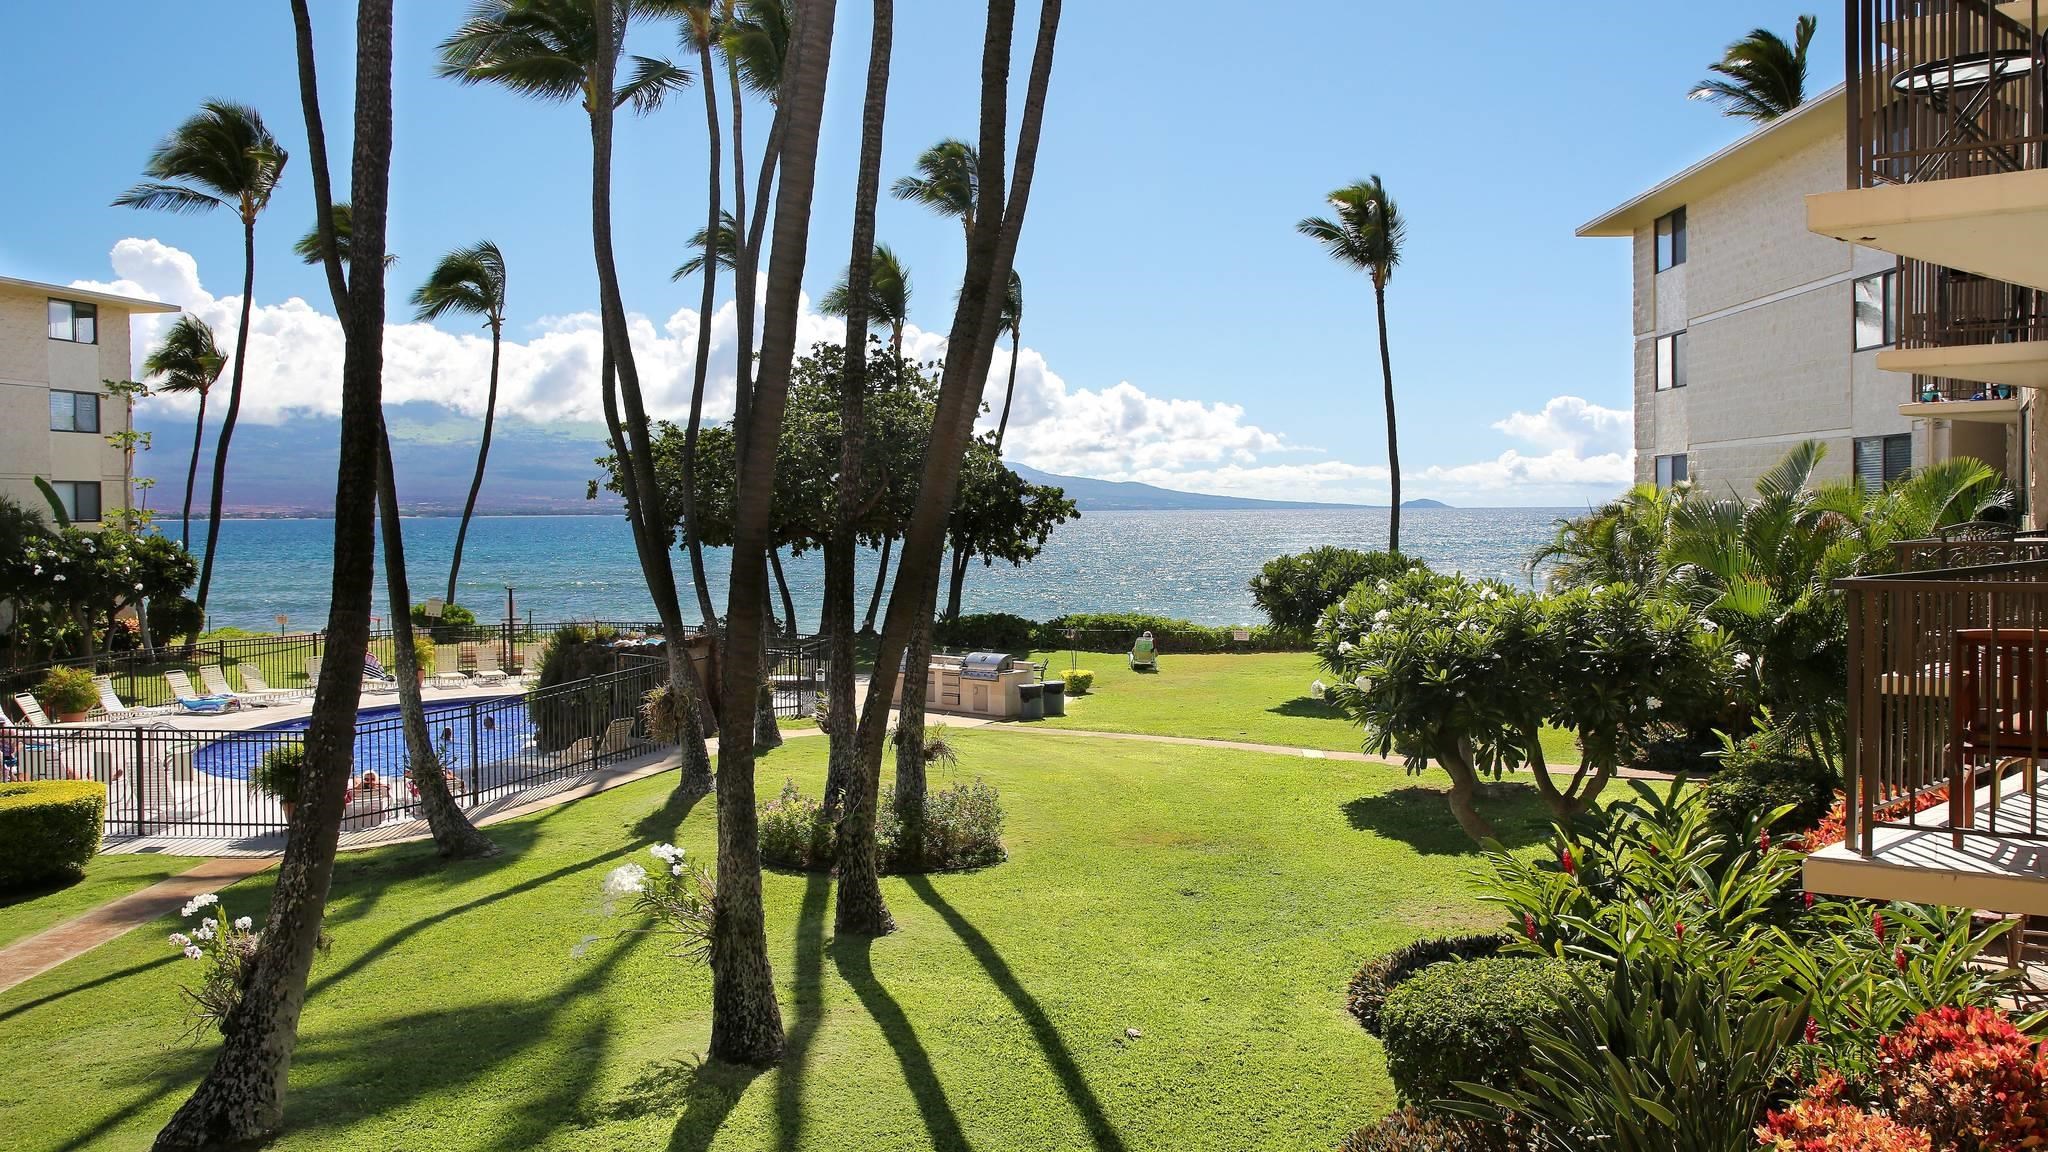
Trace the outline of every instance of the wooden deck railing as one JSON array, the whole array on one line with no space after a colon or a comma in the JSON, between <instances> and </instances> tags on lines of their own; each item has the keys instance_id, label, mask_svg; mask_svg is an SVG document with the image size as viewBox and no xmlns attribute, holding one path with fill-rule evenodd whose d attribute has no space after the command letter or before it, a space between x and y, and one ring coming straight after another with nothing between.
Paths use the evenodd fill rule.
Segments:
<instances>
[{"instance_id":1,"label":"wooden deck railing","mask_svg":"<svg viewBox=\"0 0 2048 1152\"><path fill-rule=\"evenodd\" d=\"M1868 854L1878 828L1943 828L1959 846L1967 835L2048 841L2048 821L2039 810L2038 766L2048 751L2048 559L1843 579L1849 633L1848 722L1844 772L1849 801L1848 846Z\"/></svg>"},{"instance_id":2,"label":"wooden deck railing","mask_svg":"<svg viewBox=\"0 0 2048 1152\"><path fill-rule=\"evenodd\" d=\"M1993 174L2043 167L2043 144L2048 142L2048 116L2044 116L2044 80L2048 80L2048 46L2037 34L2048 0L1845 0L1849 188Z\"/></svg>"},{"instance_id":3,"label":"wooden deck railing","mask_svg":"<svg viewBox=\"0 0 2048 1152\"><path fill-rule=\"evenodd\" d=\"M1894 569L1900 572L1920 572L2008 564L2026 561L2048 560L2048 535L2030 534L2019 535L1933 537L1892 542L1895 555Z\"/></svg>"}]
</instances>

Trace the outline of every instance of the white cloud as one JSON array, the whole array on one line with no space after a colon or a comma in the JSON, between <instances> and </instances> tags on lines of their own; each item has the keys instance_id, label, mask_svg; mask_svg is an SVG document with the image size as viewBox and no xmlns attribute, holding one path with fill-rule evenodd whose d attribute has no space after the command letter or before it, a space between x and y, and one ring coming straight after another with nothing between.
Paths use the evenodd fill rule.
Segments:
<instances>
[{"instance_id":1,"label":"white cloud","mask_svg":"<svg viewBox=\"0 0 2048 1152\"><path fill-rule=\"evenodd\" d=\"M1244 406L1155 395L1126 380L1098 389L1072 387L1032 348L1019 355L1006 456L1051 472L1150 483L1183 490L1269 498L1385 503L1388 470L1334 459L1247 420ZM1535 451L1510 448L1493 459L1404 471L1404 497L1434 496L1462 503L1572 503L1624 487L1631 481L1630 414L1560 395L1535 412L1515 412L1491 428ZM343 338L337 320L301 298L263 304L253 308L242 419L279 425L297 414L337 415ZM500 413L540 422L601 422L599 321L594 311L542 317L510 331L501 352ZM421 323L393 323L386 327L386 402L427 401L479 416L485 405L490 344L483 331L452 332ZM207 292L194 257L161 241L130 237L112 247L113 282L76 282L78 286L173 302L212 324L223 345L232 345L241 300ZM684 307L660 322L639 312L628 315L632 341L649 410L656 417L680 419L687 411L700 317ZM731 410L737 354L736 314L730 301L711 314L712 351L705 415L722 420ZM1011 352L1004 346L992 358L981 427L994 428L1008 381ZM797 346L842 338L843 324L812 311L804 301ZM905 353L922 360L944 357L945 334L908 327ZM173 317L137 317L132 334L136 365ZM148 401L172 411L190 411L192 399L166 396Z\"/></svg>"}]
</instances>

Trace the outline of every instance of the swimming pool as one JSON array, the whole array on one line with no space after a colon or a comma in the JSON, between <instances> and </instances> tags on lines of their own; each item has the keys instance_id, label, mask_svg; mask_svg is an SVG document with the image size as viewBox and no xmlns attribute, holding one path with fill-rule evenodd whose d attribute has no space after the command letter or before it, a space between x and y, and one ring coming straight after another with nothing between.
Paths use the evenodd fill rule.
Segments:
<instances>
[{"instance_id":1,"label":"swimming pool","mask_svg":"<svg viewBox=\"0 0 2048 1152\"><path fill-rule=\"evenodd\" d=\"M475 767L513 758L532 745L534 728L521 694L429 704L425 710L429 731L444 767L472 778ZM283 744L294 743L309 726L310 716L302 716L223 737L195 751L192 765L200 772L216 778L246 780L268 751ZM407 766L399 708L394 705L359 710L351 775L372 771L385 778L402 778Z\"/></svg>"}]
</instances>

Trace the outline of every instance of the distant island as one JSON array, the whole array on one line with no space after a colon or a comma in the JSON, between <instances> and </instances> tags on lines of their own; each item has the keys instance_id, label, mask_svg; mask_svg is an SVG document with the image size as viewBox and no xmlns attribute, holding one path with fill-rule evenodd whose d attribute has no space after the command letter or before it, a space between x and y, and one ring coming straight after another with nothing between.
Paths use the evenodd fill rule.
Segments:
<instances>
[{"instance_id":1,"label":"distant island","mask_svg":"<svg viewBox=\"0 0 2048 1152\"><path fill-rule=\"evenodd\" d=\"M1253 510L1278 510L1297 509L1348 510L1375 506L1342 503L1287 501L1184 492L1132 481L1114 481L1052 474L1010 460L1009 466L1025 479L1033 483L1060 486L1082 511ZM1451 506L1429 498L1403 501L1403 509L1443 509Z\"/></svg>"}]
</instances>

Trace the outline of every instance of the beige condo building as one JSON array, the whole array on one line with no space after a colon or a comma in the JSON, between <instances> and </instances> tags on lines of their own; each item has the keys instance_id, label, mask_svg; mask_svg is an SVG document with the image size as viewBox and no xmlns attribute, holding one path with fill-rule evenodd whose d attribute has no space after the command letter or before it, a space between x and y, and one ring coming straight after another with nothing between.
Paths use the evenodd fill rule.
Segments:
<instances>
[{"instance_id":1,"label":"beige condo building","mask_svg":"<svg viewBox=\"0 0 2048 1152\"><path fill-rule=\"evenodd\" d=\"M132 429L131 406L125 398L109 392L104 382L131 380L130 317L137 314L177 312L174 305L0 276L0 493L36 510L45 510L48 501L34 483L39 476L51 484L73 523L85 528L115 519L132 506L128 454L108 437Z\"/></svg>"}]
</instances>

